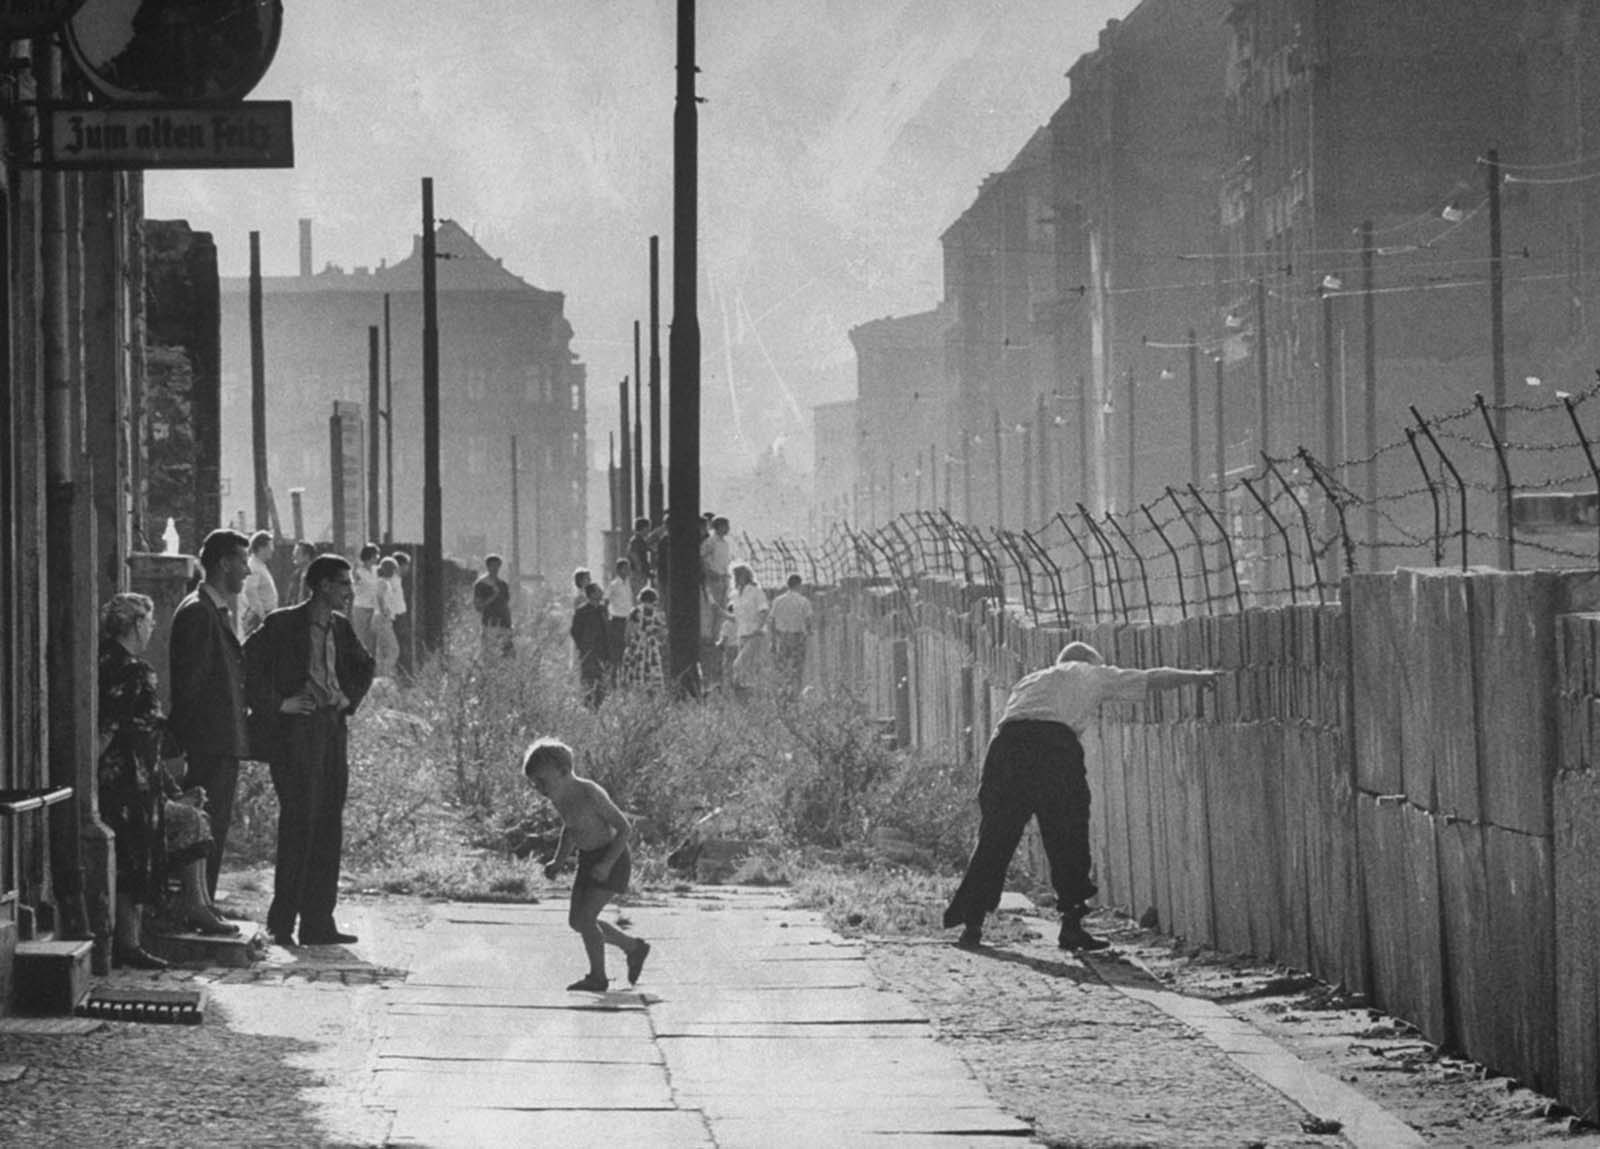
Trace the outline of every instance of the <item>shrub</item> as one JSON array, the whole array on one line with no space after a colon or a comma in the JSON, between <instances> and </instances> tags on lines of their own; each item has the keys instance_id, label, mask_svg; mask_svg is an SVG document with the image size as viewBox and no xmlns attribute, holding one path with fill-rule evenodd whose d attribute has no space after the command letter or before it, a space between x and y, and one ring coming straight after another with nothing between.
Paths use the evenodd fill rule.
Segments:
<instances>
[{"instance_id":1,"label":"shrub","mask_svg":"<svg viewBox=\"0 0 1600 1149\"><path fill-rule=\"evenodd\" d=\"M680 704L657 692L614 691L597 711L582 705L563 619L549 613L520 621L512 654L482 653L474 619L453 628L446 653L433 659L406 685L380 681L351 724L351 787L345 817L345 866L395 888L459 892L465 884L514 897L527 866L495 871L485 860L547 852L560 830L553 811L521 776L521 757L532 738L550 734L573 745L581 771L598 780L636 820L640 881L664 877L664 855L696 832L759 843L764 880L787 880L793 864L785 852L804 847L869 858L874 835L887 831L915 844L939 865L960 863L975 831L976 811L971 782L950 758L888 748L877 723L846 690L757 693L740 700L717 692L697 704ZM270 860L277 808L265 770L247 771L233 843L243 859Z\"/></svg>"}]
</instances>

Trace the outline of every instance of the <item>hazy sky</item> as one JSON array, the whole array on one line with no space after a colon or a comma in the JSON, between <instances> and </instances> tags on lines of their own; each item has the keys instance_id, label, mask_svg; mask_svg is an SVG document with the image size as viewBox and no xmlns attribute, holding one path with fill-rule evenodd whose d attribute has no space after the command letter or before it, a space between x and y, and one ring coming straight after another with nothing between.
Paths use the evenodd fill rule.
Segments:
<instances>
[{"instance_id":1,"label":"hazy sky","mask_svg":"<svg viewBox=\"0 0 1600 1149\"><path fill-rule=\"evenodd\" d=\"M632 370L632 321L648 319L647 236L662 235L663 355L670 306L674 0L352 0L286 3L284 37L272 69L251 98L294 100L297 167L284 171L150 173L147 208L151 218L181 218L216 235L223 275L246 273L249 230L261 231L265 274L296 272L299 217L314 219L316 265L368 266L405 257L420 226L420 178L434 177L437 215L457 220L528 283L565 292L577 350L590 369L592 437L602 443L614 420L616 381ZM706 448L723 470L803 431L811 404L853 395L854 361L846 333L861 321L932 307L940 293L939 235L971 201L983 176L1004 166L1069 93L1065 72L1109 18L1127 13L1132 0L704 0L699 7L703 380Z\"/></svg>"}]
</instances>

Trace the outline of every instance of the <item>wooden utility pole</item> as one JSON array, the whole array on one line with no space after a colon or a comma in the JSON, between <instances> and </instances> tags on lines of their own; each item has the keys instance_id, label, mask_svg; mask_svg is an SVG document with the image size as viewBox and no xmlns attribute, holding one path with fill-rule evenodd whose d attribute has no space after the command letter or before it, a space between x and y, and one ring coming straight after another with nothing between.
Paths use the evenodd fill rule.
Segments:
<instances>
[{"instance_id":1,"label":"wooden utility pole","mask_svg":"<svg viewBox=\"0 0 1600 1149\"><path fill-rule=\"evenodd\" d=\"M1366 538L1368 550L1368 569L1377 570L1380 565L1378 537L1377 386L1375 300L1375 250L1373 244L1373 223L1369 220L1362 224L1364 359L1364 419L1366 464L1365 487L1366 503Z\"/></svg>"},{"instance_id":2,"label":"wooden utility pole","mask_svg":"<svg viewBox=\"0 0 1600 1149\"><path fill-rule=\"evenodd\" d=\"M700 366L701 346L697 294L698 215L698 118L696 86L695 0L678 0L676 100L674 118L674 233L673 320L670 333L670 479L668 632L671 676L681 696L698 696L701 619L700 506Z\"/></svg>"},{"instance_id":3,"label":"wooden utility pole","mask_svg":"<svg viewBox=\"0 0 1600 1149\"><path fill-rule=\"evenodd\" d=\"M1504 310L1504 277L1501 191L1502 175L1497 149L1489 149L1486 155L1490 242L1490 292L1493 400L1494 407L1492 422L1497 445L1506 443L1506 361ZM1502 569L1513 569L1511 529L1503 477L1496 472L1499 564Z\"/></svg>"},{"instance_id":4,"label":"wooden utility pole","mask_svg":"<svg viewBox=\"0 0 1600 1149\"><path fill-rule=\"evenodd\" d=\"M1323 442L1324 465L1332 470L1340 459L1339 442L1339 378L1335 362L1336 339L1335 334L1336 309L1333 293L1325 282L1322 292L1322 306ZM1326 539L1333 540L1337 537L1337 509L1330 497L1324 503L1323 528ZM1330 557L1336 553L1330 541Z\"/></svg>"},{"instance_id":5,"label":"wooden utility pole","mask_svg":"<svg viewBox=\"0 0 1600 1149\"><path fill-rule=\"evenodd\" d=\"M651 525L660 526L664 515L664 498L662 443L662 366L660 350L660 297L659 236L651 236L649 240L649 323L650 327L649 350L649 419L650 459L648 500Z\"/></svg>"},{"instance_id":6,"label":"wooden utility pole","mask_svg":"<svg viewBox=\"0 0 1600 1149\"><path fill-rule=\"evenodd\" d=\"M1215 371L1215 399L1214 406L1215 428L1215 483L1218 490L1223 490L1226 485L1226 411L1225 400L1226 366L1224 353L1220 348L1214 361Z\"/></svg>"},{"instance_id":7,"label":"wooden utility pole","mask_svg":"<svg viewBox=\"0 0 1600 1149\"><path fill-rule=\"evenodd\" d=\"M1085 376L1078 375L1078 397L1079 501L1088 502L1090 497L1090 397Z\"/></svg>"},{"instance_id":8,"label":"wooden utility pole","mask_svg":"<svg viewBox=\"0 0 1600 1149\"><path fill-rule=\"evenodd\" d=\"M444 634L444 593L442 541L442 492L440 462L440 407L437 302L437 261L432 178L422 179L422 223L423 363L422 374L424 455L423 526L423 553L420 565L422 632L424 650L430 654L442 649Z\"/></svg>"},{"instance_id":9,"label":"wooden utility pole","mask_svg":"<svg viewBox=\"0 0 1600 1149\"><path fill-rule=\"evenodd\" d=\"M1127 371L1127 500L1125 512L1130 512L1137 506L1136 491L1137 436L1136 415L1136 387L1134 369L1130 366Z\"/></svg>"},{"instance_id":10,"label":"wooden utility pole","mask_svg":"<svg viewBox=\"0 0 1600 1149\"><path fill-rule=\"evenodd\" d=\"M1264 276L1258 276L1255 283L1256 337L1256 355L1258 378L1258 405L1257 454L1270 455L1270 399L1269 350L1267 332L1267 292Z\"/></svg>"},{"instance_id":11,"label":"wooden utility pole","mask_svg":"<svg viewBox=\"0 0 1600 1149\"><path fill-rule=\"evenodd\" d=\"M993 407L992 412L992 423L995 491L996 529L1004 530L1003 483L1003 451L1001 425L998 407Z\"/></svg>"},{"instance_id":12,"label":"wooden utility pole","mask_svg":"<svg viewBox=\"0 0 1600 1149\"><path fill-rule=\"evenodd\" d=\"M621 473L618 502L619 519L617 526L625 540L633 522L633 486L634 468L630 403L630 380L625 376L619 383L620 434L621 442L620 469Z\"/></svg>"},{"instance_id":13,"label":"wooden utility pole","mask_svg":"<svg viewBox=\"0 0 1600 1149\"><path fill-rule=\"evenodd\" d=\"M1038 398L1035 439L1036 456L1035 460L1037 496L1037 521L1042 522L1050 519L1049 481L1052 471L1050 464L1050 451L1049 418L1044 395L1041 393Z\"/></svg>"},{"instance_id":14,"label":"wooden utility pole","mask_svg":"<svg viewBox=\"0 0 1600 1149\"><path fill-rule=\"evenodd\" d=\"M385 545L392 545L394 540L394 474L393 451L394 438L393 419L393 385L391 339L391 316L390 295L386 292L383 298L383 336L384 390L385 466L386 480L384 506L385 520L383 535Z\"/></svg>"},{"instance_id":15,"label":"wooden utility pole","mask_svg":"<svg viewBox=\"0 0 1600 1149\"><path fill-rule=\"evenodd\" d=\"M270 494L267 458L266 407L265 393L262 282L259 231L250 231L249 236L249 291L248 302L251 376L251 433L254 491L255 530L270 528Z\"/></svg>"},{"instance_id":16,"label":"wooden utility pole","mask_svg":"<svg viewBox=\"0 0 1600 1149\"><path fill-rule=\"evenodd\" d=\"M380 331L377 325L368 326L368 425L369 429L367 479L367 526L361 540L362 545L380 535L380 469L381 454L380 421L381 414Z\"/></svg>"},{"instance_id":17,"label":"wooden utility pole","mask_svg":"<svg viewBox=\"0 0 1600 1149\"><path fill-rule=\"evenodd\" d=\"M1198 488L1200 484L1201 462L1199 351L1197 332L1191 328L1188 332L1189 411L1190 415L1189 430L1190 482Z\"/></svg>"},{"instance_id":18,"label":"wooden utility pole","mask_svg":"<svg viewBox=\"0 0 1600 1149\"><path fill-rule=\"evenodd\" d=\"M519 477L519 444L517 435L510 435L511 528L510 562L513 588L520 592L521 582L521 533Z\"/></svg>"},{"instance_id":19,"label":"wooden utility pole","mask_svg":"<svg viewBox=\"0 0 1600 1149\"><path fill-rule=\"evenodd\" d=\"M647 515L648 498L645 477L643 430L643 377L641 371L641 324L636 319L633 324L634 363L633 382L633 427L634 497L633 502L635 519Z\"/></svg>"}]
</instances>

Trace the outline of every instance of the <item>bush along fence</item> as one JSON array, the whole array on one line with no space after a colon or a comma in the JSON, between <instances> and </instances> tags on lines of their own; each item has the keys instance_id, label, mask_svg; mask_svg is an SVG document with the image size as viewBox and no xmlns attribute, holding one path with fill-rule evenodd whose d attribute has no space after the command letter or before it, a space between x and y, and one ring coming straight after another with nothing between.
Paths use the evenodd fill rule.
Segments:
<instances>
[{"instance_id":1,"label":"bush along fence","mask_svg":"<svg viewBox=\"0 0 1600 1149\"><path fill-rule=\"evenodd\" d=\"M1142 916L1154 909L1163 929L1197 942L1281 961L1342 985L1416 1025L1429 1039L1546 1092L1589 1119L1600 1118L1600 694L1600 612L1600 574L1409 570L1348 576L1336 603L1301 603L1155 623L1044 626L981 585L954 578L854 579L820 590L813 674L857 687L865 703L893 720L900 739L976 764L1007 690L1021 674L1049 663L1065 640L1086 639L1121 666L1213 667L1227 672L1215 691L1184 690L1141 705L1108 706L1086 740L1094 798L1092 825L1100 900ZM1046 874L1036 846L1027 864Z\"/></svg>"}]
</instances>

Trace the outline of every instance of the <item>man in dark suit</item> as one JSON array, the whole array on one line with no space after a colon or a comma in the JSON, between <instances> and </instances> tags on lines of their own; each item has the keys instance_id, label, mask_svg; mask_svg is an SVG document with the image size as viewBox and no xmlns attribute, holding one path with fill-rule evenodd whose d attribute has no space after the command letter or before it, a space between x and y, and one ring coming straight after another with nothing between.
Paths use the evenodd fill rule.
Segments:
<instances>
[{"instance_id":1,"label":"man in dark suit","mask_svg":"<svg viewBox=\"0 0 1600 1149\"><path fill-rule=\"evenodd\" d=\"M348 785L347 719L370 689L375 667L373 656L362 646L347 615L353 597L351 564L339 555L323 555L312 561L304 576L308 597L301 604L272 612L244 646L244 657L252 742L256 753L267 758L280 807L273 898L266 923L275 943L292 947L297 918L300 945L351 944L358 938L339 930L334 919L342 845L342 816Z\"/></svg>"},{"instance_id":2,"label":"man in dark suit","mask_svg":"<svg viewBox=\"0 0 1600 1149\"><path fill-rule=\"evenodd\" d=\"M215 847L207 862L207 884L213 897L230 824L240 759L249 755L243 666L235 604L248 572L249 538L228 528L212 531L202 543L199 557L205 579L179 604L172 621L169 654L172 704L168 727L185 753L187 766L183 787L205 789Z\"/></svg>"}]
</instances>

